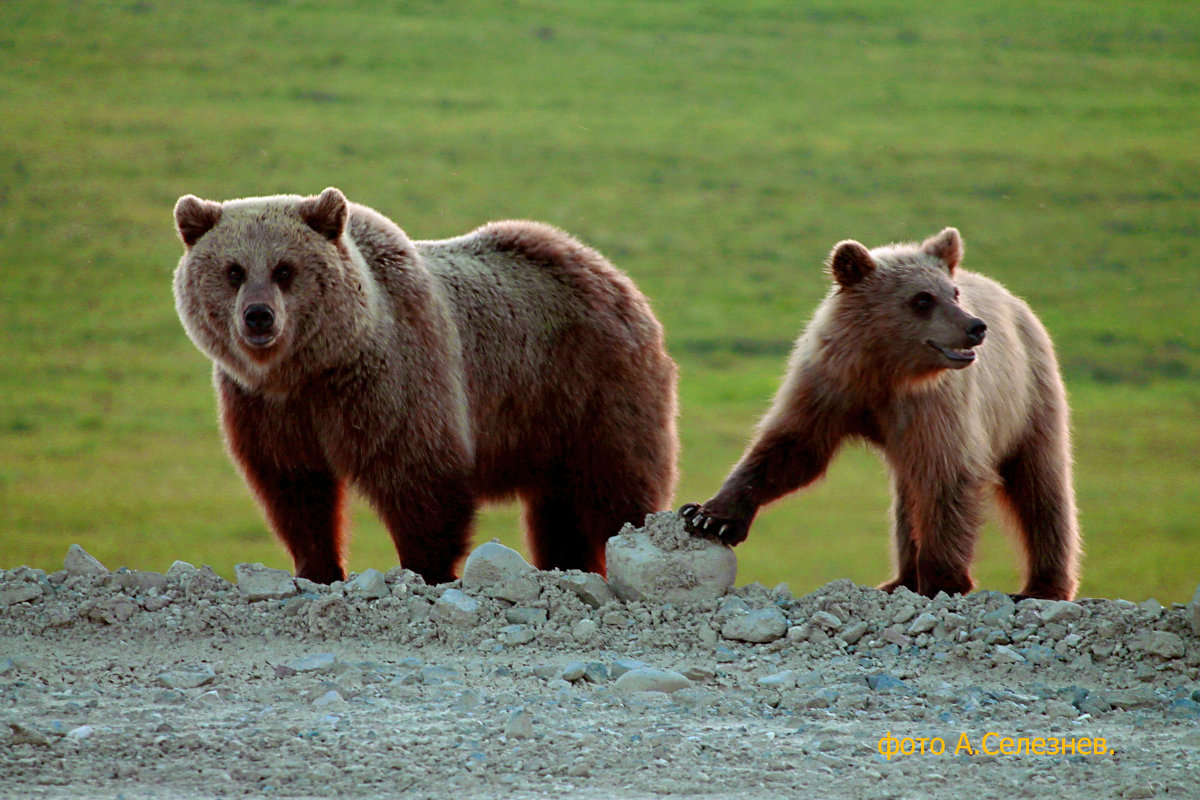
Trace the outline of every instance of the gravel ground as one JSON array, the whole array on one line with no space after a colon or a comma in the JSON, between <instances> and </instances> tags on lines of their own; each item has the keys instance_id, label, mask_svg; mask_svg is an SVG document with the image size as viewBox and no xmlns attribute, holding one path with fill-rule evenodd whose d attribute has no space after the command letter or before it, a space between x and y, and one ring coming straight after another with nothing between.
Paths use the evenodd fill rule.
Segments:
<instances>
[{"instance_id":1,"label":"gravel ground","mask_svg":"<svg viewBox=\"0 0 1200 800\"><path fill-rule=\"evenodd\" d=\"M460 581L431 588L407 570L369 571L328 588L255 565L239 565L236 583L179 561L165 574L109 570L75 547L55 574L22 566L0 574L0 794L13 797L184 798L228 797L681 798L687 797L958 798L1200 798L1200 597L1165 609L1154 600L1014 601L997 591L929 600L901 590L891 596L841 580L797 599L784 587L742 586L715 600L667 604L619 601L596 575L534 571L497 544L479 548Z\"/></svg>"}]
</instances>

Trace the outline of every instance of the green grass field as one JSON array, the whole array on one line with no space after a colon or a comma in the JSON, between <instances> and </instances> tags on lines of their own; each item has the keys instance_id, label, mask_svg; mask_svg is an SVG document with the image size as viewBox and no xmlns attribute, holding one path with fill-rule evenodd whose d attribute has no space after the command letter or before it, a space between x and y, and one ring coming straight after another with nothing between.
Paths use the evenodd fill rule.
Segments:
<instances>
[{"instance_id":1,"label":"green grass field","mask_svg":"<svg viewBox=\"0 0 1200 800\"><path fill-rule=\"evenodd\" d=\"M456 235L495 217L529 217L553 222L596 246L632 276L654 303L681 369L682 480L676 503L711 496L741 450L776 386L790 344L825 291L821 262L835 241L852 236L871 246L958 226L967 240L966 266L991 275L1030 301L1055 336L1074 405L1078 492L1086 545L1083 595L1186 601L1200 580L1200 27L1200 6L1166 0L957 4L926 2L473 2L91 2L6 0L0 13L0 565L58 568L70 542L78 542L110 565L163 570L175 559L209 564L227 576L239 560L290 566L220 447L207 361L187 340L174 314L169 278L180 253L170 214L176 197L189 192L216 199L282 192L314 193L331 184L391 217L417 239ZM847 448L821 486L764 510L740 556L740 582L787 583L798 593L843 576L871 584L887 578L887 477L876 454ZM985 588L1017 589L1016 554L997 526L988 525L976 574ZM395 564L387 534L360 503L350 568ZM477 537L520 542L515 507L485 512Z\"/></svg>"}]
</instances>

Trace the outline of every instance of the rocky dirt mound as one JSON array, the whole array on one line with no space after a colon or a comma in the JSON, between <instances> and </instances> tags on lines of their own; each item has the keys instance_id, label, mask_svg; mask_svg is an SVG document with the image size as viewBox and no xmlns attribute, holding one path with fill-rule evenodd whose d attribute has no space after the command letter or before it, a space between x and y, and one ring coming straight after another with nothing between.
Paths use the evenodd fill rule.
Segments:
<instances>
[{"instance_id":1,"label":"rocky dirt mound","mask_svg":"<svg viewBox=\"0 0 1200 800\"><path fill-rule=\"evenodd\" d=\"M715 599L687 602L623 601L595 574L536 571L509 549L491 542L472 553L460 582L429 587L408 570L369 571L332 586L320 586L259 565L238 565L236 583L179 561L165 574L108 569L75 547L58 573L20 567L0 573L0 770L6 795L33 797L614 797L786 797L1005 798L1196 797L1200 774L1200 598L1165 609L1155 601L1015 602L997 591L927 599L902 590L890 595L841 580L797 599L784 587L743 586ZM666 513L649 518L647 536L661 549L677 519Z\"/></svg>"}]
</instances>

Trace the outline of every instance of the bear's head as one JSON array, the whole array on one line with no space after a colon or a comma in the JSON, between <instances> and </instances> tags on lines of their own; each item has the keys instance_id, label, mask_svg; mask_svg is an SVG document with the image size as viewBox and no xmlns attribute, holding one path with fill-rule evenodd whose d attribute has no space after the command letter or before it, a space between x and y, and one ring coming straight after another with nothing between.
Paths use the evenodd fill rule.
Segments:
<instances>
[{"instance_id":1,"label":"bear's head","mask_svg":"<svg viewBox=\"0 0 1200 800\"><path fill-rule=\"evenodd\" d=\"M195 344L243 384L252 385L266 381L270 372L298 368L314 339L331 331L330 308L337 295L362 284L351 273L361 256L345 234L348 215L347 199L337 188L328 188L317 197L283 196L244 199L218 203L186 194L178 200L174 212L177 231L186 249L173 278L176 304L182 323Z\"/></svg>"},{"instance_id":2,"label":"bear's head","mask_svg":"<svg viewBox=\"0 0 1200 800\"><path fill-rule=\"evenodd\" d=\"M853 239L838 243L827 261L837 286L832 296L839 333L845 333L873 368L901 382L919 380L949 369L960 369L971 365L977 356L973 348L983 342L987 325L962 305L954 276L963 254L963 242L956 228L948 228L918 245L895 245L869 250Z\"/></svg>"}]
</instances>

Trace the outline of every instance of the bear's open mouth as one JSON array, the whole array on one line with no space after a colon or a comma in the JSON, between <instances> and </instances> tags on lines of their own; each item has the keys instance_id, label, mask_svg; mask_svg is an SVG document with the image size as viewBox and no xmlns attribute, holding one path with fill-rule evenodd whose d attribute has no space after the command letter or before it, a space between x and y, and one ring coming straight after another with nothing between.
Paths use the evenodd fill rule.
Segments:
<instances>
[{"instance_id":1,"label":"bear's open mouth","mask_svg":"<svg viewBox=\"0 0 1200 800\"><path fill-rule=\"evenodd\" d=\"M947 359L960 365L964 366L973 362L976 357L975 351L971 349L952 349L937 344L931 341L927 341L926 344L938 351Z\"/></svg>"}]
</instances>

